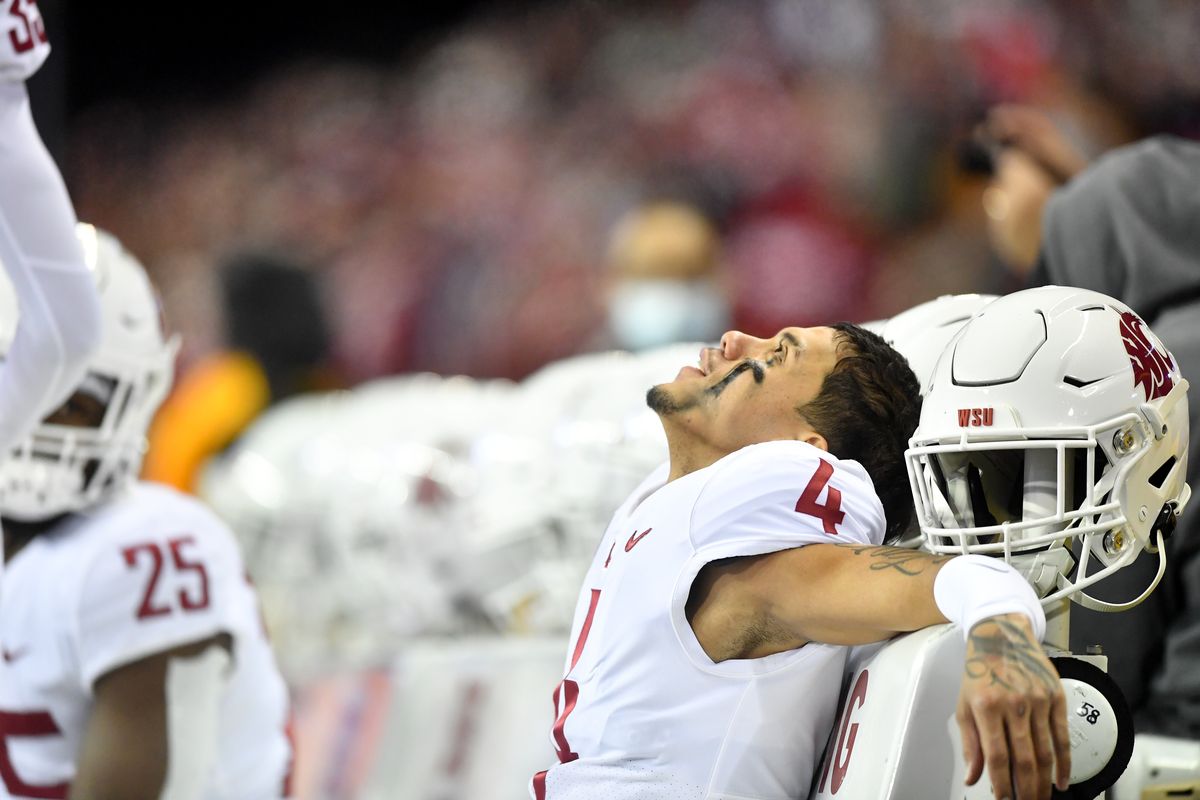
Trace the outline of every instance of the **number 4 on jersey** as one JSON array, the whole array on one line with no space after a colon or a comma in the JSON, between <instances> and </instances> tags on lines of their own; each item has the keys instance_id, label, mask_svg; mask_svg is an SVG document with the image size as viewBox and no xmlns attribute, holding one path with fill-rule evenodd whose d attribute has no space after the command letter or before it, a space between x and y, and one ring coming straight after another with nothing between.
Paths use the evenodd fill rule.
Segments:
<instances>
[{"instance_id":1,"label":"number 4 on jersey","mask_svg":"<svg viewBox=\"0 0 1200 800\"><path fill-rule=\"evenodd\" d=\"M827 461L820 460L818 469L809 482L796 503L795 512L813 515L822 521L824 532L828 534L837 535L836 525L844 520L845 514L841 509L841 491L833 486L828 487L827 497L823 504L818 501L820 494L826 487L835 470Z\"/></svg>"}]
</instances>

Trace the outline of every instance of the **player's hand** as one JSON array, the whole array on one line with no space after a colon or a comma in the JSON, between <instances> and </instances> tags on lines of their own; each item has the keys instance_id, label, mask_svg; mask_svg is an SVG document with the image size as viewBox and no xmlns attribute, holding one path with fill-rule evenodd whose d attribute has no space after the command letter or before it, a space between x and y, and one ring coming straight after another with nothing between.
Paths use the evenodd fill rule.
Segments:
<instances>
[{"instance_id":1,"label":"player's hand","mask_svg":"<svg viewBox=\"0 0 1200 800\"><path fill-rule=\"evenodd\" d=\"M1038 642L1027 618L1019 613L991 617L975 625L969 633L963 680L957 710L967 768L966 783L971 786L980 778L985 764L996 800L1049 800L1052 789L1052 771L1058 788L1065 791L1069 785L1070 753L1065 696L1057 673Z\"/></svg>"}]
</instances>

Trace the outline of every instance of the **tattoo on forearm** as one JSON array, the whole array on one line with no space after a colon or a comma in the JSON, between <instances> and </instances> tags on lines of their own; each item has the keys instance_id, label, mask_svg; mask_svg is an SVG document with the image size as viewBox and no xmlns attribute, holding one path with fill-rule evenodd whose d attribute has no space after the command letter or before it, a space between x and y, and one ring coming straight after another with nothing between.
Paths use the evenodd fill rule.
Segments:
<instances>
[{"instance_id":1,"label":"tattoo on forearm","mask_svg":"<svg viewBox=\"0 0 1200 800\"><path fill-rule=\"evenodd\" d=\"M873 561L869 568L874 571L883 570L895 570L907 576L916 576L925 573L930 567L943 563L953 557L950 556L935 556L921 551L897 547L862 545L839 545L849 548L857 556L865 556Z\"/></svg>"},{"instance_id":2,"label":"tattoo on forearm","mask_svg":"<svg viewBox=\"0 0 1200 800\"><path fill-rule=\"evenodd\" d=\"M965 672L970 678L977 679L990 678L992 685L998 684L1010 690L1025 689L1038 683L1051 690L1057 685L1058 677L1048 666L1040 645L1021 627L1007 620L995 619L978 624L970 633L968 639L968 657L965 663ZM1003 676L997 673L1003 667Z\"/></svg>"}]
</instances>

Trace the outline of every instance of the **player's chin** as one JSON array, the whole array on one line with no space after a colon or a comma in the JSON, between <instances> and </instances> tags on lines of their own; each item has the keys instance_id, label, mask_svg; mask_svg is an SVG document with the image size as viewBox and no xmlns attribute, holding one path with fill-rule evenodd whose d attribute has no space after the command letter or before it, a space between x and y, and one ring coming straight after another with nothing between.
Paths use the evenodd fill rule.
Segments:
<instances>
[{"instance_id":1,"label":"player's chin","mask_svg":"<svg viewBox=\"0 0 1200 800\"><path fill-rule=\"evenodd\" d=\"M646 404L651 410L660 415L668 415L676 413L683 409L684 405L673 390L677 381L669 383L655 385L648 390L646 397Z\"/></svg>"}]
</instances>

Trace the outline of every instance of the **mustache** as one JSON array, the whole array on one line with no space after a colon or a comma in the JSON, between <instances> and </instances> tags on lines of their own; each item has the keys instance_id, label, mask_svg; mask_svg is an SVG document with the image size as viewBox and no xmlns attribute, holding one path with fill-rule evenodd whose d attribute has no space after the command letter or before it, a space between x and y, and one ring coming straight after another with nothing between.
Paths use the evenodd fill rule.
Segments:
<instances>
[{"instance_id":1,"label":"mustache","mask_svg":"<svg viewBox=\"0 0 1200 800\"><path fill-rule=\"evenodd\" d=\"M761 362L753 360L747 360L737 366L719 382L706 390L706 393L712 397L718 397L731 382L744 372L751 371L755 384L761 384L765 376L765 369Z\"/></svg>"}]
</instances>

